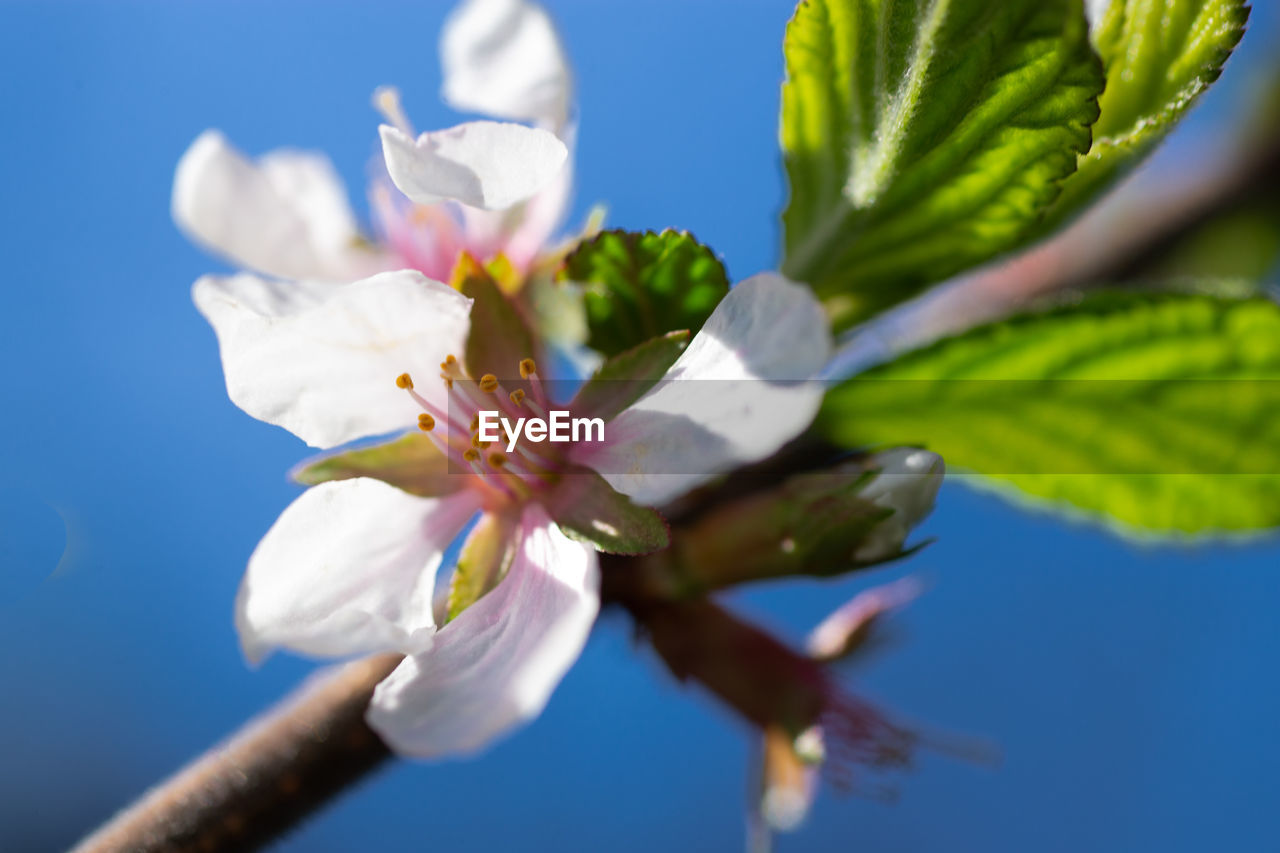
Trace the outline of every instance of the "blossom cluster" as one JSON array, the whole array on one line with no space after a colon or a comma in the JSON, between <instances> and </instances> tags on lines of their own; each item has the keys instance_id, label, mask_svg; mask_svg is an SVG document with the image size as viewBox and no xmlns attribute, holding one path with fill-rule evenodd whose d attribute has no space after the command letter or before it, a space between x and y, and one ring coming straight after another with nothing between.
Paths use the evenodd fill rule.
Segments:
<instances>
[{"instance_id":1,"label":"blossom cluster","mask_svg":"<svg viewBox=\"0 0 1280 853\"><path fill-rule=\"evenodd\" d=\"M424 758L471 753L539 713L589 637L607 580L600 555L688 554L667 508L737 471L768 459L805 433L823 399L822 373L833 352L829 320L809 289L768 271L740 281L668 359L620 356L604 363L645 389L629 400L611 400L590 378L572 399L555 399L552 371L605 360L531 322L524 285L564 256L554 241L570 198L576 132L572 79L561 40L544 9L525 0L467 0L449 18L441 42L446 103L493 118L416 134L393 88L378 89L373 103L384 118L369 194L374 229L362 232L331 162L316 153L282 150L251 160L214 130L198 137L177 166L172 213L186 234L244 271L203 277L194 286L194 301L217 334L229 397L242 410L328 453L304 468L299 478L314 484L287 507L252 554L237 601L236 624L246 655L256 661L277 648L327 658L396 651L404 660L374 693L367 720L397 753ZM911 528L930 510L942 473L940 459L922 451L894 451L864 461L841 482L852 486L865 528L845 550L851 565L898 557ZM764 808L777 824L793 823L799 807L774 783ZM843 629L823 627L814 639L824 649L871 618L865 612ZM790 753L816 737L812 719L783 734ZM778 555L793 555L798 545L790 535L777 542ZM373 448L348 446L367 439L386 440Z\"/></svg>"}]
</instances>

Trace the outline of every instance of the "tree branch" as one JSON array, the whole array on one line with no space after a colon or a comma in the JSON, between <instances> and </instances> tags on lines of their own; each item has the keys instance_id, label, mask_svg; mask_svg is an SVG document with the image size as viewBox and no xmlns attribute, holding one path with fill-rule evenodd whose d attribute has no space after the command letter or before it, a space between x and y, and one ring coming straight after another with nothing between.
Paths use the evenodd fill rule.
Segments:
<instances>
[{"instance_id":1,"label":"tree branch","mask_svg":"<svg viewBox=\"0 0 1280 853\"><path fill-rule=\"evenodd\" d=\"M250 851L270 843L343 790L362 779L392 755L363 719L374 688L402 659L397 655L383 655L351 663L312 678L290 697L160 785L77 846L72 853L177 853L181 851Z\"/></svg>"}]
</instances>

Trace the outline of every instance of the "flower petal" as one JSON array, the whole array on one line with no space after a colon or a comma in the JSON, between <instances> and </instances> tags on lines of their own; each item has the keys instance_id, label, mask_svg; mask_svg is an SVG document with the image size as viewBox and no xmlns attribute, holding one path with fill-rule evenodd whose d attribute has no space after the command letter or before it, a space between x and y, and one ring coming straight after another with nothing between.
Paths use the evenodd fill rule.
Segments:
<instances>
[{"instance_id":1,"label":"flower petal","mask_svg":"<svg viewBox=\"0 0 1280 853\"><path fill-rule=\"evenodd\" d=\"M518 271L527 271L542 253L550 248L549 244L557 230L563 225L572 193L574 176L573 152L575 147L576 131L572 128L564 128L558 135L565 144L569 153L563 167L549 183L515 210L495 211L463 206L459 206L467 248L478 257L488 258L502 253Z\"/></svg>"},{"instance_id":2,"label":"flower petal","mask_svg":"<svg viewBox=\"0 0 1280 853\"><path fill-rule=\"evenodd\" d=\"M446 130L424 133L415 140L398 128L386 124L379 127L388 172L396 186L412 200L420 204L431 204L451 199L472 207L495 210L508 208L533 196L553 182L569 157L565 144L550 132L517 124L477 121L462 124Z\"/></svg>"},{"instance_id":3,"label":"flower petal","mask_svg":"<svg viewBox=\"0 0 1280 853\"><path fill-rule=\"evenodd\" d=\"M610 424L607 444L579 444L574 460L594 468L616 489L642 504L658 505L731 468L768 457L809 425L822 400L823 386L814 379L831 354L831 342L827 317L808 289L770 272L745 280L730 291L661 382Z\"/></svg>"},{"instance_id":4,"label":"flower petal","mask_svg":"<svg viewBox=\"0 0 1280 853\"><path fill-rule=\"evenodd\" d=\"M396 271L343 286L277 284L245 274L229 278L205 277L195 284L193 299L218 334L229 395L234 403L254 417L284 427L313 446L323 448L411 426L418 410L394 382L399 373L416 370L434 378L436 367L449 353L462 353L469 327L470 301L455 290L412 271ZM439 382L424 382L418 392L444 406L444 388Z\"/></svg>"},{"instance_id":5,"label":"flower petal","mask_svg":"<svg viewBox=\"0 0 1280 853\"><path fill-rule=\"evenodd\" d=\"M358 479L319 485L306 491L286 509L253 552L237 601L237 625L247 657L256 661L276 646L314 655L341 656L384 651L414 652L429 645L435 626L431 607L435 576L445 550L479 508L479 496L470 490L438 499L416 498L375 479Z\"/></svg>"},{"instance_id":6,"label":"flower petal","mask_svg":"<svg viewBox=\"0 0 1280 853\"><path fill-rule=\"evenodd\" d=\"M580 653L599 609L599 570L594 550L568 539L550 522L542 508L534 505L524 511L521 548L505 580L437 633L430 649L407 658L376 690L366 719L397 753L425 758L474 752L510 729L538 715L562 677Z\"/></svg>"},{"instance_id":7,"label":"flower petal","mask_svg":"<svg viewBox=\"0 0 1280 853\"><path fill-rule=\"evenodd\" d=\"M220 132L210 130L198 137L181 159L175 174L171 211L177 224L196 242L238 264L281 278L339 281L360 278L386 268L389 262L377 252L360 247L358 230L344 190L330 162L321 154L284 150L270 153L253 163L233 148Z\"/></svg>"},{"instance_id":8,"label":"flower petal","mask_svg":"<svg viewBox=\"0 0 1280 853\"><path fill-rule=\"evenodd\" d=\"M916 599L924 589L918 578L908 577L862 591L823 620L806 638L806 650L813 659L829 662L850 657L867 646L876 626L890 613L900 609Z\"/></svg>"},{"instance_id":9,"label":"flower petal","mask_svg":"<svg viewBox=\"0 0 1280 853\"><path fill-rule=\"evenodd\" d=\"M524 0L467 0L447 19L440 42L444 79L442 95L445 101L460 111L482 113L505 119L540 122L556 130L567 120L572 85L570 69L554 25L542 7Z\"/></svg>"}]
</instances>

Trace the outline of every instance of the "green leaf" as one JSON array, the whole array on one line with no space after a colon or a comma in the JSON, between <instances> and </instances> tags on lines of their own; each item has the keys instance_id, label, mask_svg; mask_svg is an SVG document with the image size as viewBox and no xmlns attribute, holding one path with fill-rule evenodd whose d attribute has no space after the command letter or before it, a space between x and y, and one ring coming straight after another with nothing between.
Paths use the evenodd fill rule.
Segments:
<instances>
[{"instance_id":1,"label":"green leaf","mask_svg":"<svg viewBox=\"0 0 1280 853\"><path fill-rule=\"evenodd\" d=\"M528 386L521 378L519 366L523 359L536 357L534 338L518 309L507 297L487 270L465 254L454 273L455 284L462 293L473 300L470 332L466 343L465 362L469 374L477 380L485 374L494 374L509 391L520 387L528 393Z\"/></svg>"},{"instance_id":2,"label":"green leaf","mask_svg":"<svg viewBox=\"0 0 1280 853\"><path fill-rule=\"evenodd\" d=\"M1249 13L1246 0L1111 0L1093 27L1093 40L1106 68L1106 88L1099 101L1100 115L1094 127L1092 148L1080 158L1078 170L1064 182L1063 191L1041 229L1047 231L1078 212L1142 160L1160 142L1215 79L1242 36Z\"/></svg>"},{"instance_id":3,"label":"green leaf","mask_svg":"<svg viewBox=\"0 0 1280 853\"><path fill-rule=\"evenodd\" d=\"M316 457L306 460L293 470L292 476L296 481L308 485L317 485L324 482L362 477L379 479L406 492L423 497L436 497L450 494L465 486L466 476L450 472L448 460L427 435L414 431L390 442Z\"/></svg>"},{"instance_id":4,"label":"green leaf","mask_svg":"<svg viewBox=\"0 0 1280 853\"><path fill-rule=\"evenodd\" d=\"M607 360L585 384L575 397L569 408L579 417L598 417L610 420L637 400L663 377L687 346L690 336L689 331L676 331L650 340Z\"/></svg>"},{"instance_id":5,"label":"green leaf","mask_svg":"<svg viewBox=\"0 0 1280 853\"><path fill-rule=\"evenodd\" d=\"M1258 530L1280 526L1280 306L1268 299L1223 293L1103 293L1075 305L987 326L908 355L842 384L828 395L815 428L843 446L920 443L943 455L950 469L985 475L977 482L1116 522L1123 530L1168 534Z\"/></svg>"},{"instance_id":6,"label":"green leaf","mask_svg":"<svg viewBox=\"0 0 1280 853\"><path fill-rule=\"evenodd\" d=\"M640 232L606 231L580 244L567 258L558 278L583 285L588 327L588 346L611 357L669 331L684 330L696 333L728 290L729 284L725 268L711 250L685 231Z\"/></svg>"},{"instance_id":7,"label":"green leaf","mask_svg":"<svg viewBox=\"0 0 1280 853\"><path fill-rule=\"evenodd\" d=\"M839 330L913 296L925 287L1015 247L1032 230L1089 144L1103 74L1090 45L1080 0L804 0L787 28L785 47L788 78L783 90L781 135L790 185L790 202L784 215L786 255L784 273L812 285L831 307Z\"/></svg>"},{"instance_id":8,"label":"green leaf","mask_svg":"<svg viewBox=\"0 0 1280 853\"><path fill-rule=\"evenodd\" d=\"M587 468L575 468L563 475L560 482L543 503L550 516L568 536L591 544L607 553L634 555L650 553L668 547L670 540L667 524L656 510L635 505L630 499L612 489L599 474Z\"/></svg>"},{"instance_id":9,"label":"green leaf","mask_svg":"<svg viewBox=\"0 0 1280 853\"><path fill-rule=\"evenodd\" d=\"M518 548L519 512L484 513L468 536L462 548L451 581L448 599L448 620L452 620L496 586L507 574Z\"/></svg>"}]
</instances>

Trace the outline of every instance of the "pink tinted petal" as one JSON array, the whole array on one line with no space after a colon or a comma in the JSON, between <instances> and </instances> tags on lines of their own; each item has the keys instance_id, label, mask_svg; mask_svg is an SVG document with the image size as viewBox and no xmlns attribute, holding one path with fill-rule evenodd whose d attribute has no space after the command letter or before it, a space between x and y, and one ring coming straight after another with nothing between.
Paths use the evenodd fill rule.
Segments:
<instances>
[{"instance_id":1,"label":"pink tinted petal","mask_svg":"<svg viewBox=\"0 0 1280 853\"><path fill-rule=\"evenodd\" d=\"M394 750L405 755L426 758L474 752L505 732L539 715L561 678L579 655L599 610L599 568L594 550L569 539L554 526L541 508L532 504L522 517L520 550L508 574L499 585L438 632L430 648L407 658L377 689L367 715L370 724Z\"/></svg>"},{"instance_id":2,"label":"pink tinted petal","mask_svg":"<svg viewBox=\"0 0 1280 853\"><path fill-rule=\"evenodd\" d=\"M809 635L806 645L809 655L820 660L834 660L850 654L860 647L872 625L883 616L908 604L922 593L922 585L917 579L909 577L863 591L827 617Z\"/></svg>"}]
</instances>

